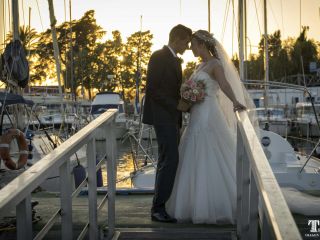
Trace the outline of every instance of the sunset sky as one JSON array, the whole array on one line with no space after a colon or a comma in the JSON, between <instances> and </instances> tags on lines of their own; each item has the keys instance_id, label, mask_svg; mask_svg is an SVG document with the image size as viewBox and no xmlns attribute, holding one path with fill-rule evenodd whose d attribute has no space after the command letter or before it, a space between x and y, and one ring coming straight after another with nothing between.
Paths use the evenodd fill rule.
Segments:
<instances>
[{"instance_id":1,"label":"sunset sky","mask_svg":"<svg viewBox=\"0 0 320 240\"><path fill-rule=\"evenodd\" d=\"M110 34L112 30L119 30L124 38L135 32L140 30L140 16L142 16L142 31L149 30L154 34L152 51L161 48L168 40L168 34L171 28L176 24L181 23L195 30L208 28L208 19L207 15L208 11L208 0L72 0L72 19L78 19L87 11L91 9L95 9L97 22L100 25ZM267 0L268 4L268 32L271 33L277 29L281 30L283 38L290 36L295 37L298 35L300 28L300 1L301 1L301 25L306 25L310 26L309 37L320 41L320 0L271 0ZM236 26L232 27L232 0L211 0L211 32L213 32L216 38L222 42L230 55L237 50L237 31ZM49 13L47 0L19 0L20 6L20 24L28 24L28 11L29 5L32 9L31 20L31 26L35 28L39 31L49 28ZM251 51L256 53L257 49L256 46L264 30L263 25L263 0L247 0L248 11L247 15L248 19L248 32L249 44L252 44ZM53 0L54 4L56 17L59 24L69 19L69 0ZM188 50L184 57L187 60L191 60L192 53ZM237 20L237 0L235 0L235 20ZM229 11L227 17L225 13L229 2ZM232 38L232 28L234 28L234 35ZM225 19L226 18L225 29L223 28ZM37 1L39 5L39 11L37 5ZM256 3L257 11L255 8Z\"/></svg>"}]
</instances>

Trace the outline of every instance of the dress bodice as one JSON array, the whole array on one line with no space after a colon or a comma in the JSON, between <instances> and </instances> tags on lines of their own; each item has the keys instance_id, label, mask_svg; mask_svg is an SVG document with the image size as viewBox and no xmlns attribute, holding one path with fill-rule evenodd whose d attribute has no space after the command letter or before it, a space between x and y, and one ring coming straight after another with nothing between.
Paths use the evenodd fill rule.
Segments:
<instances>
[{"instance_id":1,"label":"dress bodice","mask_svg":"<svg viewBox=\"0 0 320 240\"><path fill-rule=\"evenodd\" d=\"M205 85L205 88L206 96L212 97L216 95L216 94L220 88L218 82L214 79L206 72L206 68L205 67L201 68L200 66L200 69L194 72L194 73L191 77L192 80L197 81L203 81Z\"/></svg>"}]
</instances>

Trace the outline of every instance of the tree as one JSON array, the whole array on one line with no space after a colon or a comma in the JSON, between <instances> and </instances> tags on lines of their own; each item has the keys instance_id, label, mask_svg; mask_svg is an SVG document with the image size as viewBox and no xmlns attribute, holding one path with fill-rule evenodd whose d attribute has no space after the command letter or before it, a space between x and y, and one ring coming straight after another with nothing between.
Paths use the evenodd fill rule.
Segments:
<instances>
[{"instance_id":1,"label":"tree","mask_svg":"<svg viewBox=\"0 0 320 240\"><path fill-rule=\"evenodd\" d=\"M316 43L312 40L308 40L307 37L307 32L310 28L305 26L306 27L302 27L302 31L298 38L296 40L293 45L292 51L290 53L292 65L291 75L292 74L302 73L302 62L303 60L303 65L304 73L310 73L309 70L309 63L312 62L317 62L317 57L318 55Z\"/></svg>"},{"instance_id":2,"label":"tree","mask_svg":"<svg viewBox=\"0 0 320 240\"><path fill-rule=\"evenodd\" d=\"M124 46L120 32L116 30L112 32L112 39L108 40L102 45L103 49L100 56L101 63L99 73L100 77L100 81L95 83L99 86L95 86L102 91L106 90L109 91L121 91L123 95L124 87L122 81L122 64L123 58L122 53ZM114 76L109 78L108 76Z\"/></svg>"},{"instance_id":3,"label":"tree","mask_svg":"<svg viewBox=\"0 0 320 240\"><path fill-rule=\"evenodd\" d=\"M188 62L186 65L186 67L183 72L183 78L184 80L189 79L192 74L195 70L197 65L197 63L192 61L193 62Z\"/></svg>"},{"instance_id":4,"label":"tree","mask_svg":"<svg viewBox=\"0 0 320 240\"><path fill-rule=\"evenodd\" d=\"M237 54L236 54L232 56L231 60L235 66L238 71L239 71L240 67L239 69L239 62L240 62L239 58Z\"/></svg>"},{"instance_id":5,"label":"tree","mask_svg":"<svg viewBox=\"0 0 320 240\"><path fill-rule=\"evenodd\" d=\"M34 76L36 72L34 67L37 60L36 56L37 52L38 43L37 42L39 36L35 29L34 28L30 28L30 26L24 26L24 25L19 27L19 37L27 57L29 65L30 73L30 77L31 83L34 79ZM6 43L9 43L13 38L13 37L12 33L9 33L6 38Z\"/></svg>"},{"instance_id":6,"label":"tree","mask_svg":"<svg viewBox=\"0 0 320 240\"><path fill-rule=\"evenodd\" d=\"M124 87L128 91L126 92L127 98L132 99L135 93L136 83L138 83L140 89L145 89L147 67L149 59L151 55L151 48L152 44L151 41L153 36L150 31L140 32L140 31L132 34L128 37L122 53L123 59L122 67L123 66L121 78L122 78Z\"/></svg>"},{"instance_id":7,"label":"tree","mask_svg":"<svg viewBox=\"0 0 320 240\"><path fill-rule=\"evenodd\" d=\"M92 82L94 81L93 75L93 71L96 67L96 60L95 49L99 40L102 38L105 33L99 25L97 25L93 10L91 10L86 12L82 18L78 20L73 20L70 22L65 22L55 28L56 29L59 47L62 73L64 78L65 87L71 89L71 91L76 97L76 89L80 86L86 88L91 95ZM52 44L51 30L50 29L40 34L39 42L37 52L39 61L37 63L36 69L37 73L36 78L41 81L42 81L48 78L55 78L56 74L54 67L53 49Z\"/></svg>"}]
</instances>

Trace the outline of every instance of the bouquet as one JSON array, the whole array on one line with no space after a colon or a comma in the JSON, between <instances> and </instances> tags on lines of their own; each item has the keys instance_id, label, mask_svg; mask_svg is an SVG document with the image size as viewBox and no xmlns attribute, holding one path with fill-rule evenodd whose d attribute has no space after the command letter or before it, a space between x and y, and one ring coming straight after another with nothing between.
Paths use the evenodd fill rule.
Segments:
<instances>
[{"instance_id":1,"label":"bouquet","mask_svg":"<svg viewBox=\"0 0 320 240\"><path fill-rule=\"evenodd\" d=\"M203 80L193 81L195 80L189 79L183 83L180 90L181 98L177 107L180 111L184 112L188 111L191 106L196 103L203 101L206 95L205 90L205 84Z\"/></svg>"}]
</instances>

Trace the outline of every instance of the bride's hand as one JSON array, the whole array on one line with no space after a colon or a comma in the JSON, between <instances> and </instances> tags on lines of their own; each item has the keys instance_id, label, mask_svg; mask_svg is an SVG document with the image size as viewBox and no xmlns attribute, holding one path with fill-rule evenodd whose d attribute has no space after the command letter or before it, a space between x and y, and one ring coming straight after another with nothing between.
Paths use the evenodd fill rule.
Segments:
<instances>
[{"instance_id":1,"label":"bride's hand","mask_svg":"<svg viewBox=\"0 0 320 240\"><path fill-rule=\"evenodd\" d=\"M234 102L233 106L234 104L234 111L241 111L246 110L246 107L237 101L235 102Z\"/></svg>"}]
</instances>

